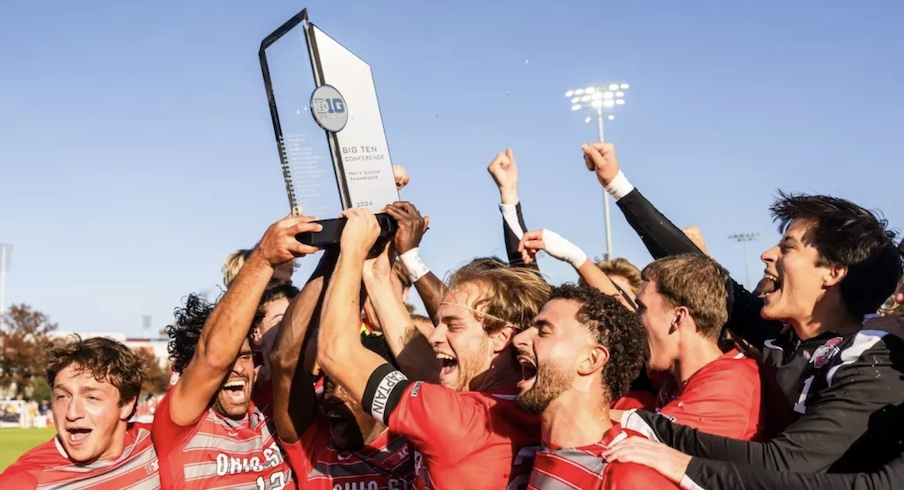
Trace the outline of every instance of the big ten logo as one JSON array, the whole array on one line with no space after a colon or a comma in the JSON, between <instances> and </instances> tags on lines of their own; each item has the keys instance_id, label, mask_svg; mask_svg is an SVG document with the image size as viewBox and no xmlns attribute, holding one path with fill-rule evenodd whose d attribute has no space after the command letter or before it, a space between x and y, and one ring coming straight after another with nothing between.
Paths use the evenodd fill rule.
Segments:
<instances>
[{"instance_id":1,"label":"big ten logo","mask_svg":"<svg viewBox=\"0 0 904 490\"><path fill-rule=\"evenodd\" d=\"M332 488L335 490L380 490L380 485L378 481L374 480L369 480L365 481L349 481L341 483L334 483ZM411 487L405 480L398 478L387 478L385 488L388 490L407 490Z\"/></svg>"},{"instance_id":2,"label":"big ten logo","mask_svg":"<svg viewBox=\"0 0 904 490\"><path fill-rule=\"evenodd\" d=\"M332 114L345 112L345 103L343 99L339 98L334 98L330 99L324 98L315 98L313 101L314 109L319 113L323 113Z\"/></svg>"}]
</instances>

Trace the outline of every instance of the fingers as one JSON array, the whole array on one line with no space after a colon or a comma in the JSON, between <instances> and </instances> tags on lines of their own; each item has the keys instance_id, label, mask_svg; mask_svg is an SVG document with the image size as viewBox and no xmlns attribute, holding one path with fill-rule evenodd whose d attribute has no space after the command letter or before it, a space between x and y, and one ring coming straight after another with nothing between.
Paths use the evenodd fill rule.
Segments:
<instances>
[{"instance_id":1,"label":"fingers","mask_svg":"<svg viewBox=\"0 0 904 490\"><path fill-rule=\"evenodd\" d=\"M585 144L581 147L584 152L585 160L588 170L592 171L605 165L605 161L602 155L595 148L588 144Z\"/></svg>"},{"instance_id":2,"label":"fingers","mask_svg":"<svg viewBox=\"0 0 904 490\"><path fill-rule=\"evenodd\" d=\"M505 155L510 162L514 162L514 158L512 149L511 148L507 148L505 154Z\"/></svg>"}]
</instances>

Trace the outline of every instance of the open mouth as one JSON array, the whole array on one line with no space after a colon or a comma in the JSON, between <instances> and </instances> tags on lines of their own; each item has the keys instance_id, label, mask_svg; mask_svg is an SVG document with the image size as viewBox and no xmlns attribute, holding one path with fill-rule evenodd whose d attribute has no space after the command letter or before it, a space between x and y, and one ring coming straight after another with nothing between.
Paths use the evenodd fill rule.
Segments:
<instances>
[{"instance_id":1,"label":"open mouth","mask_svg":"<svg viewBox=\"0 0 904 490\"><path fill-rule=\"evenodd\" d=\"M517 388L522 392L527 389L532 385L536 378L538 370L535 361L524 353L518 355L517 359L522 368L522 379L517 384Z\"/></svg>"},{"instance_id":2,"label":"open mouth","mask_svg":"<svg viewBox=\"0 0 904 490\"><path fill-rule=\"evenodd\" d=\"M68 442L74 446L77 446L85 441L93 430L86 428L67 428L66 430L67 438Z\"/></svg>"},{"instance_id":3,"label":"open mouth","mask_svg":"<svg viewBox=\"0 0 904 490\"><path fill-rule=\"evenodd\" d=\"M233 380L224 384L223 391L228 397L234 401L243 401L245 398L245 389L247 382L244 380Z\"/></svg>"},{"instance_id":4,"label":"open mouth","mask_svg":"<svg viewBox=\"0 0 904 490\"><path fill-rule=\"evenodd\" d=\"M763 279L759 286L759 295L763 297L767 297L771 294L777 291L781 288L782 284L782 280L776 275L766 272L765 271Z\"/></svg>"},{"instance_id":5,"label":"open mouth","mask_svg":"<svg viewBox=\"0 0 904 490\"><path fill-rule=\"evenodd\" d=\"M440 372L440 380L441 382L451 375L457 370L458 366L458 360L451 355L443 353L436 353L436 358L441 361L442 368Z\"/></svg>"}]
</instances>

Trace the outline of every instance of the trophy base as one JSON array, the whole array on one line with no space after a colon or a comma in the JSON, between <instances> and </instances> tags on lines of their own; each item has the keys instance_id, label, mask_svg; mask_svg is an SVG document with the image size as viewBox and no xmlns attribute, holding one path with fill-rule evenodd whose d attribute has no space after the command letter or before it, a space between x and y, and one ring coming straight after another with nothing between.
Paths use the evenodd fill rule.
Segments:
<instances>
[{"instance_id":1,"label":"trophy base","mask_svg":"<svg viewBox=\"0 0 904 490\"><path fill-rule=\"evenodd\" d=\"M339 245L343 229L346 223L346 218L337 218L333 219L319 220L316 222L321 224L323 228L320 232L308 232L297 234L295 238L301 243L320 248L325 248ZM398 226L396 220L387 214L383 213L377 213L376 217L381 229L380 235L377 241L377 245L380 249L386 242L394 236Z\"/></svg>"}]
</instances>

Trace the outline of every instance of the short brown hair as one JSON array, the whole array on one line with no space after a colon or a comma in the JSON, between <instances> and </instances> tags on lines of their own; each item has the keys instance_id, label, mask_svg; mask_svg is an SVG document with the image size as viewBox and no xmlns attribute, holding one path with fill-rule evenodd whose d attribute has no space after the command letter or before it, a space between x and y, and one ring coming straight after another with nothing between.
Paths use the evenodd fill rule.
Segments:
<instances>
[{"instance_id":1,"label":"short brown hair","mask_svg":"<svg viewBox=\"0 0 904 490\"><path fill-rule=\"evenodd\" d=\"M629 292L636 294L641 286L642 278L640 269L635 266L625 258L615 258L615 259L600 261L595 265L604 273L610 277L616 276L625 278L633 290Z\"/></svg>"},{"instance_id":2,"label":"short brown hair","mask_svg":"<svg viewBox=\"0 0 904 490\"><path fill-rule=\"evenodd\" d=\"M106 381L118 389L120 396L119 405L122 406L127 402L137 399L140 392L143 379L143 363L138 354L123 344L112 339L104 337L95 337L83 340L76 334L71 341L59 341L48 344L44 354L44 360L47 367L46 375L48 383L53 386L57 374L71 365L75 365L79 372L87 371L99 382Z\"/></svg>"},{"instance_id":3,"label":"short brown hair","mask_svg":"<svg viewBox=\"0 0 904 490\"><path fill-rule=\"evenodd\" d=\"M475 301L473 308L478 311L482 306L484 315L475 313L475 317L482 321L484 329L488 332L498 331L508 324L521 328L529 326L549 297L551 287L537 272L529 268L513 267L487 268L483 262L472 262L453 273L449 281L449 289L472 283L483 285L488 288L485 295Z\"/></svg>"},{"instance_id":4,"label":"short brown hair","mask_svg":"<svg viewBox=\"0 0 904 490\"><path fill-rule=\"evenodd\" d=\"M728 272L713 259L702 254L683 254L659 259L647 266L642 273L643 281L654 281L657 291L671 307L685 306L689 311L702 335L712 339L718 339L722 328L727 321L728 292L726 286L729 276Z\"/></svg>"}]
</instances>

